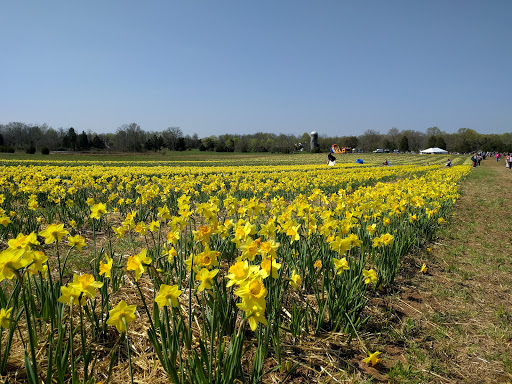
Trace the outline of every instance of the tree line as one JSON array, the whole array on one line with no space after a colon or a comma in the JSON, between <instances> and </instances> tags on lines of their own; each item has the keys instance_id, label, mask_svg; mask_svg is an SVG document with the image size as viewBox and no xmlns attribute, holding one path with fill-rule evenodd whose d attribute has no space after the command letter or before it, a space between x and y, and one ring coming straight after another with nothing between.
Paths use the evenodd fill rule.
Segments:
<instances>
[{"instance_id":1,"label":"tree line","mask_svg":"<svg viewBox=\"0 0 512 384\"><path fill-rule=\"evenodd\" d=\"M192 150L224 152L258 152L291 153L299 150L327 152L333 143L343 147L348 147L367 152L380 148L405 152L417 152L428 147L438 147L451 152L467 153L481 151L512 152L512 132L500 134L480 134L470 128L461 128L455 133L447 133L436 127L430 127L424 132L392 128L386 133L381 133L375 130L367 130L357 136L339 136L324 134L319 129L318 148L310 148L310 134L294 135L267 133L214 135L201 138L196 134L184 135L180 127L170 127L162 131L145 131L136 123L125 124L119 127L115 133L95 133L89 130L79 132L72 127L55 129L46 125L34 125L17 122L12 122L4 125L0 124L0 151L5 152L24 151L28 153L58 151L144 152L169 150L174 151Z\"/></svg>"}]
</instances>

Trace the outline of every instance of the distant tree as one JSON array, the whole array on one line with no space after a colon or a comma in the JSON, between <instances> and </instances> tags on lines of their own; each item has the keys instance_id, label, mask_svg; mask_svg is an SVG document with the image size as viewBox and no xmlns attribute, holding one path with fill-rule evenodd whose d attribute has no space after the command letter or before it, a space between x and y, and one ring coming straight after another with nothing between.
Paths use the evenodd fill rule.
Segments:
<instances>
[{"instance_id":1,"label":"distant tree","mask_svg":"<svg viewBox=\"0 0 512 384\"><path fill-rule=\"evenodd\" d=\"M211 136L209 137L208 137L201 139L201 142L204 147L206 151L212 151L216 148L215 147L217 139L215 136Z\"/></svg>"},{"instance_id":2,"label":"distant tree","mask_svg":"<svg viewBox=\"0 0 512 384\"><path fill-rule=\"evenodd\" d=\"M130 124L121 126L117 131L115 135L115 145L117 149L122 151L137 152L141 151L144 141L145 134L139 125L135 123Z\"/></svg>"},{"instance_id":3,"label":"distant tree","mask_svg":"<svg viewBox=\"0 0 512 384\"><path fill-rule=\"evenodd\" d=\"M0 134L0 145L4 145L4 139L2 134Z\"/></svg>"},{"instance_id":4,"label":"distant tree","mask_svg":"<svg viewBox=\"0 0 512 384\"><path fill-rule=\"evenodd\" d=\"M105 144L104 143L99 137L97 134L95 134L90 144L90 145L92 148L101 149L105 148Z\"/></svg>"},{"instance_id":5,"label":"distant tree","mask_svg":"<svg viewBox=\"0 0 512 384\"><path fill-rule=\"evenodd\" d=\"M439 136L444 133L438 128L439 127L434 126L432 127L427 128L426 132L426 136Z\"/></svg>"},{"instance_id":6,"label":"distant tree","mask_svg":"<svg viewBox=\"0 0 512 384\"><path fill-rule=\"evenodd\" d=\"M35 154L36 152L36 148L33 142L31 141L29 146L26 150L26 153L29 154Z\"/></svg>"},{"instance_id":7,"label":"distant tree","mask_svg":"<svg viewBox=\"0 0 512 384\"><path fill-rule=\"evenodd\" d=\"M166 147L171 150L178 150L177 145L180 138L183 138L183 133L180 127L170 127L168 128L162 132L162 137L164 141Z\"/></svg>"},{"instance_id":8,"label":"distant tree","mask_svg":"<svg viewBox=\"0 0 512 384\"><path fill-rule=\"evenodd\" d=\"M428 136L427 141L426 147L427 146L429 148L436 147L437 145L438 136L430 135L432 136Z\"/></svg>"},{"instance_id":9,"label":"distant tree","mask_svg":"<svg viewBox=\"0 0 512 384\"><path fill-rule=\"evenodd\" d=\"M72 127L70 128L69 128L67 133L64 137L62 142L62 146L68 149L75 150L77 149L77 135L73 127Z\"/></svg>"},{"instance_id":10,"label":"distant tree","mask_svg":"<svg viewBox=\"0 0 512 384\"><path fill-rule=\"evenodd\" d=\"M86 135L85 131L81 131L83 132L79 135L78 136L78 147L82 150L88 150L90 147L90 145L87 134Z\"/></svg>"},{"instance_id":11,"label":"distant tree","mask_svg":"<svg viewBox=\"0 0 512 384\"><path fill-rule=\"evenodd\" d=\"M437 136L436 145L436 147L447 150L446 149L447 147L447 145L444 138L440 135L441 136Z\"/></svg>"},{"instance_id":12,"label":"distant tree","mask_svg":"<svg viewBox=\"0 0 512 384\"><path fill-rule=\"evenodd\" d=\"M364 132L359 138L360 145L364 151L372 151L381 146L381 141L382 137L379 132L369 129Z\"/></svg>"},{"instance_id":13,"label":"distant tree","mask_svg":"<svg viewBox=\"0 0 512 384\"><path fill-rule=\"evenodd\" d=\"M408 137L405 135L403 135L400 141L399 148L400 151L403 152L408 152L409 150L409 146Z\"/></svg>"},{"instance_id":14,"label":"distant tree","mask_svg":"<svg viewBox=\"0 0 512 384\"><path fill-rule=\"evenodd\" d=\"M387 145L386 147L390 149L397 149L398 147L398 137L400 133L398 129L395 127L393 127L388 131L387 136L388 139L391 144Z\"/></svg>"},{"instance_id":15,"label":"distant tree","mask_svg":"<svg viewBox=\"0 0 512 384\"><path fill-rule=\"evenodd\" d=\"M355 136L346 136L342 142L342 146L353 148L358 148L359 142L358 138Z\"/></svg>"}]
</instances>

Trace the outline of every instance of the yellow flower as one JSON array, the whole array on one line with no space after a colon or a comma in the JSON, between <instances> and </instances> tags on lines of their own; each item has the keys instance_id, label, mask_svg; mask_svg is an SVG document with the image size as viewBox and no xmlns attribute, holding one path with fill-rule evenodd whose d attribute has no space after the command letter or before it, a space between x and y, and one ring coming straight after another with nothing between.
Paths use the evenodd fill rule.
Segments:
<instances>
[{"instance_id":1,"label":"yellow flower","mask_svg":"<svg viewBox=\"0 0 512 384\"><path fill-rule=\"evenodd\" d=\"M71 227L72 228L76 228L77 224L75 220L71 220L69 223L69 224Z\"/></svg>"},{"instance_id":2,"label":"yellow flower","mask_svg":"<svg viewBox=\"0 0 512 384\"><path fill-rule=\"evenodd\" d=\"M178 241L180 238L180 232L178 231L170 231L167 235L167 243L170 244L176 245Z\"/></svg>"},{"instance_id":3,"label":"yellow flower","mask_svg":"<svg viewBox=\"0 0 512 384\"><path fill-rule=\"evenodd\" d=\"M172 305L172 307L177 307L179 303L178 304L178 299L182 292L182 291L178 289L178 285L170 286L163 283L160 287L159 294L156 296L155 301L158 304L159 308L166 306Z\"/></svg>"},{"instance_id":4,"label":"yellow flower","mask_svg":"<svg viewBox=\"0 0 512 384\"><path fill-rule=\"evenodd\" d=\"M152 262L151 258L147 257L147 249L142 249L140 253L136 255L129 257L127 263L127 270L129 271L134 270L136 275L136 279L137 281L146 270L146 265L148 265Z\"/></svg>"},{"instance_id":5,"label":"yellow flower","mask_svg":"<svg viewBox=\"0 0 512 384\"><path fill-rule=\"evenodd\" d=\"M177 252L175 248L173 247L169 250L168 251L168 262L171 263L172 263L173 259L177 256Z\"/></svg>"},{"instance_id":6,"label":"yellow flower","mask_svg":"<svg viewBox=\"0 0 512 384\"><path fill-rule=\"evenodd\" d=\"M292 275L289 283L294 289L298 290L302 280L300 275L296 274L295 269L292 273Z\"/></svg>"},{"instance_id":7,"label":"yellow flower","mask_svg":"<svg viewBox=\"0 0 512 384\"><path fill-rule=\"evenodd\" d=\"M417 216L416 214L412 215L410 213L409 218L410 223L412 223L417 220Z\"/></svg>"},{"instance_id":8,"label":"yellow flower","mask_svg":"<svg viewBox=\"0 0 512 384\"><path fill-rule=\"evenodd\" d=\"M300 239L299 228L300 230L300 224L296 226L291 225L287 228L286 235L289 236L290 236L290 243L294 243L292 242L297 241Z\"/></svg>"},{"instance_id":9,"label":"yellow flower","mask_svg":"<svg viewBox=\"0 0 512 384\"><path fill-rule=\"evenodd\" d=\"M373 225L367 225L367 227L366 228L369 233L372 234L376 231L376 224L371 224Z\"/></svg>"},{"instance_id":10,"label":"yellow flower","mask_svg":"<svg viewBox=\"0 0 512 384\"><path fill-rule=\"evenodd\" d=\"M39 231L39 235L45 238L45 244L50 244L54 242L59 242L64 236L68 235L68 231L64 230L64 224L51 224L46 227L46 229L40 232Z\"/></svg>"},{"instance_id":11,"label":"yellow flower","mask_svg":"<svg viewBox=\"0 0 512 384\"><path fill-rule=\"evenodd\" d=\"M242 252L242 259L247 259L251 261L253 261L255 257L259 252L259 247L261 243L261 238L254 240L249 236L245 239L245 242L239 245L239 247Z\"/></svg>"},{"instance_id":12,"label":"yellow flower","mask_svg":"<svg viewBox=\"0 0 512 384\"><path fill-rule=\"evenodd\" d=\"M45 272L47 270L47 266L42 264L46 262L47 262L48 258L43 251L33 251L33 252L29 252L25 257L26 260L27 258L28 263L33 262L31 266L30 267L30 271L35 273L32 274L37 274L37 271L41 272Z\"/></svg>"},{"instance_id":13,"label":"yellow flower","mask_svg":"<svg viewBox=\"0 0 512 384\"><path fill-rule=\"evenodd\" d=\"M164 207L158 208L158 212L157 217L159 217L163 220L167 220L172 218L169 208L168 209L167 205L164 205Z\"/></svg>"},{"instance_id":14,"label":"yellow flower","mask_svg":"<svg viewBox=\"0 0 512 384\"><path fill-rule=\"evenodd\" d=\"M361 361L366 362L369 366L370 364L373 366L374 366L380 362L381 360L378 356L382 353L378 351L377 351L373 353L369 353L369 356Z\"/></svg>"},{"instance_id":15,"label":"yellow flower","mask_svg":"<svg viewBox=\"0 0 512 384\"><path fill-rule=\"evenodd\" d=\"M88 198L86 201L87 205L92 206L94 203L94 199L92 198Z\"/></svg>"},{"instance_id":16,"label":"yellow flower","mask_svg":"<svg viewBox=\"0 0 512 384\"><path fill-rule=\"evenodd\" d=\"M106 214L106 205L102 203L100 203L93 205L91 208L91 213L90 217L99 220L102 215L105 214Z\"/></svg>"},{"instance_id":17,"label":"yellow flower","mask_svg":"<svg viewBox=\"0 0 512 384\"><path fill-rule=\"evenodd\" d=\"M438 222L439 224L443 224L446 220L444 218L440 217L439 219L438 217Z\"/></svg>"},{"instance_id":18,"label":"yellow flower","mask_svg":"<svg viewBox=\"0 0 512 384\"><path fill-rule=\"evenodd\" d=\"M260 265L261 267L260 274L264 280L267 276L271 276L274 279L278 277L278 272L281 267L281 264L276 261L272 256L269 256L262 260L262 261Z\"/></svg>"},{"instance_id":19,"label":"yellow flower","mask_svg":"<svg viewBox=\"0 0 512 384\"><path fill-rule=\"evenodd\" d=\"M253 308L249 310L245 310L245 315L248 319L249 325L252 331L256 331L258 323L263 323L261 324L267 325L268 323L264 317L264 311L261 309L257 307L253 307Z\"/></svg>"},{"instance_id":20,"label":"yellow flower","mask_svg":"<svg viewBox=\"0 0 512 384\"><path fill-rule=\"evenodd\" d=\"M367 284L371 283L375 283L377 280L377 272L372 269L368 270L363 270L362 272L365 279L364 283Z\"/></svg>"},{"instance_id":21,"label":"yellow flower","mask_svg":"<svg viewBox=\"0 0 512 384\"><path fill-rule=\"evenodd\" d=\"M340 259L333 258L333 262L335 267L336 274L342 274L345 270L349 270L350 268L347 259L344 257Z\"/></svg>"},{"instance_id":22,"label":"yellow flower","mask_svg":"<svg viewBox=\"0 0 512 384\"><path fill-rule=\"evenodd\" d=\"M239 261L230 267L229 270L230 274L226 275L229 280L225 287L229 287L235 284L239 285L245 280L249 277L250 271L247 261Z\"/></svg>"},{"instance_id":23,"label":"yellow flower","mask_svg":"<svg viewBox=\"0 0 512 384\"><path fill-rule=\"evenodd\" d=\"M425 263L424 263L420 269L420 273L421 271L424 275L425 274L428 272L428 268Z\"/></svg>"},{"instance_id":24,"label":"yellow flower","mask_svg":"<svg viewBox=\"0 0 512 384\"><path fill-rule=\"evenodd\" d=\"M381 236L381 240L384 245L389 245L393 243L394 238L391 234L387 233Z\"/></svg>"},{"instance_id":25,"label":"yellow flower","mask_svg":"<svg viewBox=\"0 0 512 384\"><path fill-rule=\"evenodd\" d=\"M111 276L111 271L113 264L113 259L105 255L106 263L101 263L99 266L99 275L103 275L110 278Z\"/></svg>"},{"instance_id":26,"label":"yellow flower","mask_svg":"<svg viewBox=\"0 0 512 384\"><path fill-rule=\"evenodd\" d=\"M318 270L322 268L322 261L320 260L316 260L314 264L314 267Z\"/></svg>"},{"instance_id":27,"label":"yellow flower","mask_svg":"<svg viewBox=\"0 0 512 384\"><path fill-rule=\"evenodd\" d=\"M14 251L9 248L0 253L0 282L6 278L11 280L14 276L14 271L21 268L27 264L26 260L22 258L22 253Z\"/></svg>"},{"instance_id":28,"label":"yellow flower","mask_svg":"<svg viewBox=\"0 0 512 384\"><path fill-rule=\"evenodd\" d=\"M130 323L135 319L135 315L136 305L130 305L128 306L124 300L121 300L116 307L109 311L109 318L106 324L115 326L120 333L124 333L126 330L126 325Z\"/></svg>"},{"instance_id":29,"label":"yellow flower","mask_svg":"<svg viewBox=\"0 0 512 384\"><path fill-rule=\"evenodd\" d=\"M86 299L85 295L82 295L80 291L74 287L72 286L66 287L68 286L61 286L61 295L58 299L57 301L61 303L65 303L66 304L71 305L75 303L80 297L80 302L78 303L82 306L86 306Z\"/></svg>"},{"instance_id":30,"label":"yellow flower","mask_svg":"<svg viewBox=\"0 0 512 384\"><path fill-rule=\"evenodd\" d=\"M116 236L116 238L120 238L124 237L125 233L125 229L122 225L118 227L112 227L113 230Z\"/></svg>"},{"instance_id":31,"label":"yellow flower","mask_svg":"<svg viewBox=\"0 0 512 384\"><path fill-rule=\"evenodd\" d=\"M160 227L160 222L156 221L152 221L149 226L150 231L153 232L157 232L159 227Z\"/></svg>"},{"instance_id":32,"label":"yellow flower","mask_svg":"<svg viewBox=\"0 0 512 384\"><path fill-rule=\"evenodd\" d=\"M4 226L5 228L10 222L11 224L11 219L7 216L3 216L1 217L0 218L0 224Z\"/></svg>"},{"instance_id":33,"label":"yellow flower","mask_svg":"<svg viewBox=\"0 0 512 384\"><path fill-rule=\"evenodd\" d=\"M96 293L94 289L103 287L103 283L94 280L94 276L90 274L83 274L79 276L75 274L73 276L73 282L68 284L68 288L69 287L73 288L84 294L90 298L94 298Z\"/></svg>"},{"instance_id":34,"label":"yellow flower","mask_svg":"<svg viewBox=\"0 0 512 384\"><path fill-rule=\"evenodd\" d=\"M352 244L352 240L350 237L342 238L338 235L334 240L330 242L330 245L331 249L337 252L341 255L342 255L351 248Z\"/></svg>"},{"instance_id":35,"label":"yellow flower","mask_svg":"<svg viewBox=\"0 0 512 384\"><path fill-rule=\"evenodd\" d=\"M73 237L69 236L68 239L70 247L75 247L81 252L83 247L86 246L85 240L82 236L78 235L76 235Z\"/></svg>"},{"instance_id":36,"label":"yellow flower","mask_svg":"<svg viewBox=\"0 0 512 384\"><path fill-rule=\"evenodd\" d=\"M214 283L213 278L218 274L219 270L217 269L210 271L208 269L204 268L199 271L199 272L196 276L196 281L201 281L201 283L198 287L198 292L200 292L204 290L208 290L212 289Z\"/></svg>"},{"instance_id":37,"label":"yellow flower","mask_svg":"<svg viewBox=\"0 0 512 384\"><path fill-rule=\"evenodd\" d=\"M194 240L203 243L201 244L205 244L209 242L211 234L212 234L212 228L208 226L200 226L199 230L197 231L193 231L194 239Z\"/></svg>"},{"instance_id":38,"label":"yellow flower","mask_svg":"<svg viewBox=\"0 0 512 384\"><path fill-rule=\"evenodd\" d=\"M266 304L265 298L267 294L267 290L264 285L262 281L258 279L254 279L242 282L240 288L235 291L235 294L242 299L242 303L238 303L237 306L241 309L245 311L251 310L255 307L259 308L264 311Z\"/></svg>"},{"instance_id":39,"label":"yellow flower","mask_svg":"<svg viewBox=\"0 0 512 384\"><path fill-rule=\"evenodd\" d=\"M204 267L208 269L209 270L213 268L214 266L218 266L219 264L217 258L219 254L219 252L210 249L208 245L206 245L204 249L204 251L197 255L194 261L194 263L198 265L200 267Z\"/></svg>"},{"instance_id":40,"label":"yellow flower","mask_svg":"<svg viewBox=\"0 0 512 384\"><path fill-rule=\"evenodd\" d=\"M141 221L140 223L139 221L135 227L135 232L139 233L140 236L144 236L146 234L146 230L148 229L147 225L145 223Z\"/></svg>"},{"instance_id":41,"label":"yellow flower","mask_svg":"<svg viewBox=\"0 0 512 384\"><path fill-rule=\"evenodd\" d=\"M3 329L8 329L10 324L13 308L9 308L7 311L3 308L1 308L0 311L0 327L5 328Z\"/></svg>"}]
</instances>

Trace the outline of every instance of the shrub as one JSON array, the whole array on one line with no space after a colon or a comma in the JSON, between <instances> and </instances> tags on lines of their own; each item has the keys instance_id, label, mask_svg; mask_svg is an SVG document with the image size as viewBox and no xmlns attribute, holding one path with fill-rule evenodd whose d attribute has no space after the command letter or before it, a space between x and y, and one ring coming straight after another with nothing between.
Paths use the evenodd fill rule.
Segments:
<instances>
[{"instance_id":1,"label":"shrub","mask_svg":"<svg viewBox=\"0 0 512 384\"><path fill-rule=\"evenodd\" d=\"M50 153L50 151L48 147L42 147L41 150L41 154L45 155L49 155Z\"/></svg>"},{"instance_id":2,"label":"shrub","mask_svg":"<svg viewBox=\"0 0 512 384\"><path fill-rule=\"evenodd\" d=\"M1 145L3 146L0 146L0 152L5 153L14 153L15 151L16 150L12 147L8 146Z\"/></svg>"}]
</instances>

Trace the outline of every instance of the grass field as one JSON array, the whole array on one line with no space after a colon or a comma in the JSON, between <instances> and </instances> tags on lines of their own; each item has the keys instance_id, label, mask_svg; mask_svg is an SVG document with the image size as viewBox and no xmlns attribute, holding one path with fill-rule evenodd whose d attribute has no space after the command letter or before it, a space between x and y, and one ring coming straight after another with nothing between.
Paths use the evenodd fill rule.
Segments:
<instances>
[{"instance_id":1,"label":"grass field","mask_svg":"<svg viewBox=\"0 0 512 384\"><path fill-rule=\"evenodd\" d=\"M393 382L397 383L478 382L505 382L512 379L511 344L511 277L509 211L504 209L512 172L490 158L470 172L468 156L452 156L453 168L444 168L447 156L363 154L338 155L336 167L326 167L326 154L222 154L203 152L168 153L136 156L52 154L48 156L19 154L2 156L2 250L0 257L1 311L0 376L12 382L129 382L234 382ZM132 315L117 308L121 299L137 307ZM392 167L381 166L387 158Z\"/></svg>"}]
</instances>

